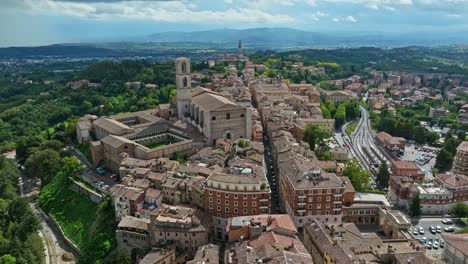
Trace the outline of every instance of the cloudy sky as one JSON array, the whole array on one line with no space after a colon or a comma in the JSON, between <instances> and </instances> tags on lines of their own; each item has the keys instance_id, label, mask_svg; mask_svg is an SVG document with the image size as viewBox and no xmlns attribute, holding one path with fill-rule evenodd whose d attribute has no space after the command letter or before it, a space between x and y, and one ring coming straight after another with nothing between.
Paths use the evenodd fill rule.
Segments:
<instances>
[{"instance_id":1,"label":"cloudy sky","mask_svg":"<svg viewBox=\"0 0 468 264\"><path fill-rule=\"evenodd\" d=\"M0 46L28 46L44 44L129 38L167 31L192 31L223 28L286 27L317 32L363 32L433 34L468 34L468 0L125 0L0 0Z\"/></svg>"}]
</instances>

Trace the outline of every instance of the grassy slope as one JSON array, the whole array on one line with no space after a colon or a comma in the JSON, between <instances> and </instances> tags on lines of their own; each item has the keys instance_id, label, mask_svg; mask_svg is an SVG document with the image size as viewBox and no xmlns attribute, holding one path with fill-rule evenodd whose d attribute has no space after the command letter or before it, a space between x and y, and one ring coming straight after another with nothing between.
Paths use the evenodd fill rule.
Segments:
<instances>
[{"instance_id":1,"label":"grassy slope","mask_svg":"<svg viewBox=\"0 0 468 264\"><path fill-rule=\"evenodd\" d=\"M113 261L108 259L110 254L116 246L114 214L108 199L106 199L99 204L94 203L86 197L69 189L65 176L57 175L51 183L42 189L39 199L39 203L43 210L52 215L57 220L67 236L80 248L81 252L79 263L108 263Z\"/></svg>"}]
</instances>

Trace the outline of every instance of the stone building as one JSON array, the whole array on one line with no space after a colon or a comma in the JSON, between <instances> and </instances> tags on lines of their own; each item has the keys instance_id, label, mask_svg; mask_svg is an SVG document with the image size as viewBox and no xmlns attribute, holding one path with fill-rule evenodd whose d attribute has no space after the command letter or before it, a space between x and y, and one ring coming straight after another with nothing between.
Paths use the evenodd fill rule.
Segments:
<instances>
[{"instance_id":1,"label":"stone building","mask_svg":"<svg viewBox=\"0 0 468 264\"><path fill-rule=\"evenodd\" d=\"M148 232L148 227L150 220L146 219L137 218L132 216L125 216L119 223L116 231L116 235L119 251L126 251L129 256L133 256L138 253L145 252L150 249L150 240Z\"/></svg>"},{"instance_id":2,"label":"stone building","mask_svg":"<svg viewBox=\"0 0 468 264\"><path fill-rule=\"evenodd\" d=\"M194 209L187 207L162 205L161 208L150 211L150 223L148 227L148 231L151 239L151 246L172 245L176 246L177 250L184 252L188 252L190 256L194 256L198 248L203 245L207 244L208 240L208 230L202 225L201 220L197 215Z\"/></svg>"},{"instance_id":3,"label":"stone building","mask_svg":"<svg viewBox=\"0 0 468 264\"><path fill-rule=\"evenodd\" d=\"M468 141L463 141L457 148L457 152L454 158L454 160L452 172L454 174L458 174L468 176Z\"/></svg>"}]
</instances>

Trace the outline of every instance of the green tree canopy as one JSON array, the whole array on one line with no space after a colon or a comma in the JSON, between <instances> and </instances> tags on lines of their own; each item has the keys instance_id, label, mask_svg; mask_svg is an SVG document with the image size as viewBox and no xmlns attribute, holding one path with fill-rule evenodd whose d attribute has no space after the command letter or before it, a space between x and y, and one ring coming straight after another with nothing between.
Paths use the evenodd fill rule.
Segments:
<instances>
[{"instance_id":1,"label":"green tree canopy","mask_svg":"<svg viewBox=\"0 0 468 264\"><path fill-rule=\"evenodd\" d=\"M421 215L421 211L420 200L419 196L415 196L411 201L409 210L412 217L416 217Z\"/></svg>"},{"instance_id":2,"label":"green tree canopy","mask_svg":"<svg viewBox=\"0 0 468 264\"><path fill-rule=\"evenodd\" d=\"M37 151L27 159L25 163L26 173L29 177L39 177L44 185L50 182L53 177L59 172L60 168L60 161L61 159L59 154L57 151L50 149L43 150L39 150Z\"/></svg>"},{"instance_id":3,"label":"green tree canopy","mask_svg":"<svg viewBox=\"0 0 468 264\"><path fill-rule=\"evenodd\" d=\"M352 184L354 188L357 192L360 192L369 187L370 183L370 176L368 171L362 168L362 167L356 159L353 159L346 162L345 167L343 171L343 175L347 176Z\"/></svg>"},{"instance_id":4,"label":"green tree canopy","mask_svg":"<svg viewBox=\"0 0 468 264\"><path fill-rule=\"evenodd\" d=\"M387 166L386 162L382 162L380 166L379 165L379 170L376 176L376 182L379 189L384 189L388 188L390 173Z\"/></svg>"},{"instance_id":5,"label":"green tree canopy","mask_svg":"<svg viewBox=\"0 0 468 264\"><path fill-rule=\"evenodd\" d=\"M311 150L315 150L316 149L316 145L320 145L323 146L324 144L324 139L328 138L332 135L330 133L321 129L316 125L312 124L307 124L305 128L303 140L310 144L309 145Z\"/></svg>"},{"instance_id":6,"label":"green tree canopy","mask_svg":"<svg viewBox=\"0 0 468 264\"><path fill-rule=\"evenodd\" d=\"M452 214L459 218L463 218L468 217L468 205L462 202L457 202L459 203L456 203L451 207L450 212Z\"/></svg>"}]
</instances>

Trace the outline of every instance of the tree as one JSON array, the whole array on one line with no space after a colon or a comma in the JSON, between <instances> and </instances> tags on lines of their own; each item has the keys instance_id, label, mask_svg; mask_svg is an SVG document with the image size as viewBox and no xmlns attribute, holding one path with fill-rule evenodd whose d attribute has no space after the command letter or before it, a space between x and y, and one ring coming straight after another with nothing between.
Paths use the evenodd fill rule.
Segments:
<instances>
[{"instance_id":1,"label":"tree","mask_svg":"<svg viewBox=\"0 0 468 264\"><path fill-rule=\"evenodd\" d=\"M64 157L62 160L62 172L67 176L73 176L83 170L83 166L77 158L73 156L69 157Z\"/></svg>"},{"instance_id":2,"label":"tree","mask_svg":"<svg viewBox=\"0 0 468 264\"><path fill-rule=\"evenodd\" d=\"M420 202L419 196L415 196L411 201L410 208L409 208L411 216L416 217L421 215L421 211Z\"/></svg>"},{"instance_id":3,"label":"tree","mask_svg":"<svg viewBox=\"0 0 468 264\"><path fill-rule=\"evenodd\" d=\"M316 145L322 145L323 147L324 143L323 140L330 137L332 135L328 132L323 130L316 125L312 124L308 124L305 128L303 140L309 143L310 149L314 151L316 147Z\"/></svg>"},{"instance_id":4,"label":"tree","mask_svg":"<svg viewBox=\"0 0 468 264\"><path fill-rule=\"evenodd\" d=\"M3 255L0 259L0 264L16 264L16 258L10 255L11 254L5 254L7 255Z\"/></svg>"},{"instance_id":5,"label":"tree","mask_svg":"<svg viewBox=\"0 0 468 264\"><path fill-rule=\"evenodd\" d=\"M376 176L376 182L379 188L380 189L384 189L388 188L389 179L390 177L390 173L387 166L386 162L382 162L380 166L379 165L379 170Z\"/></svg>"},{"instance_id":6,"label":"tree","mask_svg":"<svg viewBox=\"0 0 468 264\"><path fill-rule=\"evenodd\" d=\"M39 150L37 151L27 159L25 163L26 173L29 177L39 177L44 185L50 182L53 177L57 174L60 169L60 157L57 151L50 149L43 150Z\"/></svg>"},{"instance_id":7,"label":"tree","mask_svg":"<svg viewBox=\"0 0 468 264\"><path fill-rule=\"evenodd\" d=\"M451 167L453 162L453 155L448 151L444 148L442 148L437 155L435 164L435 168L442 172L448 171Z\"/></svg>"},{"instance_id":8,"label":"tree","mask_svg":"<svg viewBox=\"0 0 468 264\"><path fill-rule=\"evenodd\" d=\"M352 184L354 188L357 192L360 192L367 188L368 188L370 181L370 176L368 172L369 171L364 170L356 159L353 159L346 162L345 167L343 171L343 175L347 176Z\"/></svg>"},{"instance_id":9,"label":"tree","mask_svg":"<svg viewBox=\"0 0 468 264\"><path fill-rule=\"evenodd\" d=\"M468 217L468 205L462 202L458 202L451 207L450 212L452 214L459 218L463 218Z\"/></svg>"}]
</instances>

